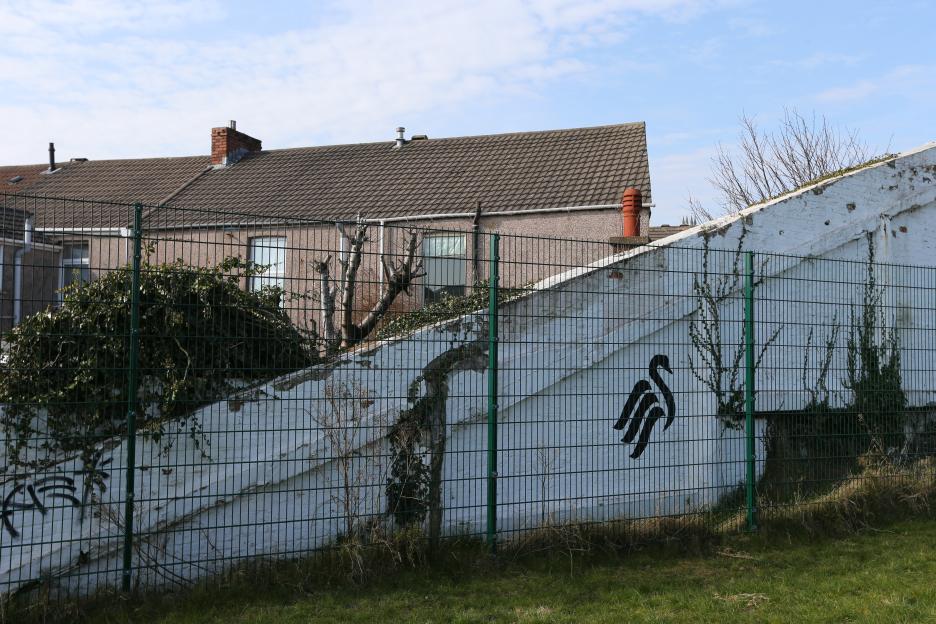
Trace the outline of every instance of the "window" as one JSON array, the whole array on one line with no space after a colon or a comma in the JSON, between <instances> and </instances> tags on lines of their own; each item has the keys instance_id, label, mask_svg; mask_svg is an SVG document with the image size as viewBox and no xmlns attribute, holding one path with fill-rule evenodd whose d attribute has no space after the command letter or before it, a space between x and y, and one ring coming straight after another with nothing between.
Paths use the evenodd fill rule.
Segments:
<instances>
[{"instance_id":1,"label":"window","mask_svg":"<svg viewBox=\"0 0 936 624\"><path fill-rule=\"evenodd\" d=\"M424 303L429 303L437 299L446 293L457 296L465 295L466 277L466 267L465 263L466 243L464 235L438 235L426 237L423 242L424 270L426 274L424 278Z\"/></svg>"},{"instance_id":2,"label":"window","mask_svg":"<svg viewBox=\"0 0 936 624\"><path fill-rule=\"evenodd\" d=\"M257 291L266 287L275 287L285 289L286 237L257 237L249 239L249 258L251 262L262 267L266 267L263 272L250 278L248 286L250 290Z\"/></svg>"},{"instance_id":3,"label":"window","mask_svg":"<svg viewBox=\"0 0 936 624\"><path fill-rule=\"evenodd\" d=\"M83 284L89 282L91 277L90 266L90 246L88 242L82 242L78 243L65 243L62 247L62 268L61 283L62 289L73 284Z\"/></svg>"}]
</instances>

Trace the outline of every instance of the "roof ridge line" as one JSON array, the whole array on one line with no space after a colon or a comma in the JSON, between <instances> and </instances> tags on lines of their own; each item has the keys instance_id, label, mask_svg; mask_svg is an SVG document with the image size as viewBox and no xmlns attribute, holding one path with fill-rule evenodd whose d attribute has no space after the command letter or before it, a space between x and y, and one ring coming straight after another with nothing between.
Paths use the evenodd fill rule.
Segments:
<instances>
[{"instance_id":1,"label":"roof ridge line","mask_svg":"<svg viewBox=\"0 0 936 624\"><path fill-rule=\"evenodd\" d=\"M533 136L554 133L600 130L611 128L621 128L629 126L646 126L646 121L635 121L616 124L608 124L593 126L586 126L567 128L558 128L543 130L518 131L486 134L448 136L428 139L425 143L437 143L443 141L529 135ZM388 140L340 143L289 147L261 150L259 153L305 150L355 146L390 145L394 143L393 139ZM407 145L413 144L413 140L408 140ZM423 143L423 141L417 141L416 144Z\"/></svg>"},{"instance_id":2,"label":"roof ridge line","mask_svg":"<svg viewBox=\"0 0 936 624\"><path fill-rule=\"evenodd\" d=\"M162 207L187 188L205 174L214 168L210 165L209 165L169 194L144 213L142 217L144 219L148 218L153 212Z\"/></svg>"}]
</instances>

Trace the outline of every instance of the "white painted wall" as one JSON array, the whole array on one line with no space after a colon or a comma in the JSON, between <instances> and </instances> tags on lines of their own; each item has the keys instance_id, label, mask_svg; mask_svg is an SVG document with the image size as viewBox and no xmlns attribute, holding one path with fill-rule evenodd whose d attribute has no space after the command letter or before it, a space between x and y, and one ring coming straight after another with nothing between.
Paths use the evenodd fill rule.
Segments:
<instances>
[{"instance_id":1,"label":"white painted wall","mask_svg":"<svg viewBox=\"0 0 936 624\"><path fill-rule=\"evenodd\" d=\"M802 408L807 396L800 389L803 349L809 329L827 327L834 315L844 324L849 307L858 303L866 256L865 231L874 233L880 261L933 265L936 225L936 146L932 145L669 238L661 248L633 250L545 280L533 294L505 306L501 327L498 525L505 531L536 526L546 521L602 520L688 513L707 509L744 480L744 436L715 417L714 399L689 373L688 323L694 309L692 275L699 271L700 253L674 246L701 248L707 236L713 248L733 250L746 229L745 248L759 251L758 267L768 278L758 291L757 314L761 341L773 326L782 329L757 378L759 410ZM480 314L423 330L411 338L347 356L342 366L305 372L266 386L242 402L219 402L198 413L211 442L206 459L182 431L167 457L145 438L137 445L136 527L143 536L136 556L144 584L196 578L247 556L291 556L331 543L344 527L330 490L340 483L326 441L318 435L311 416L328 383L359 383L374 401L367 409L372 422L393 422L409 405L406 393L428 362L454 348L485 339L485 318ZM41 574L107 572L82 578L82 588L118 581L125 446L114 442L108 486L95 510L80 521L77 509L65 504L43 513L19 509L13 518L20 536L0 530L0 581L12 588ZM448 376L444 527L447 533L483 533L485 508L486 369L476 362L464 364ZM931 371L936 331L936 270L912 272L919 284L904 284L907 275L881 266L878 271L901 331L905 371ZM667 354L674 374L663 373L677 397L677 419L666 432L658 422L646 452L635 460L612 427L634 383L644 376L651 356ZM909 373L904 382L913 405L936 404L936 382L928 375ZM384 474L374 474L362 512L377 515L384 511ZM740 336L741 301L725 304L726 342ZM848 398L839 391L845 363L838 352L829 384L839 405ZM378 435L361 435L360 446L387 444ZM763 457L763 423L758 423L759 457ZM60 465L64 475L79 469L71 462ZM719 256L725 269L733 254Z\"/></svg>"}]
</instances>

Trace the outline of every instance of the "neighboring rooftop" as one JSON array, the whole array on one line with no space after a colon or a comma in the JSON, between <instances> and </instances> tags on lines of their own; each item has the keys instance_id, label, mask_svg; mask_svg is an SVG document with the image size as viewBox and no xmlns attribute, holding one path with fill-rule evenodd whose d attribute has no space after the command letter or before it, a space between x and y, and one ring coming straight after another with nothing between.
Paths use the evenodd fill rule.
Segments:
<instances>
[{"instance_id":1,"label":"neighboring rooftop","mask_svg":"<svg viewBox=\"0 0 936 624\"><path fill-rule=\"evenodd\" d=\"M25 232L25 221L31 214L23 210L0 206L0 239L9 239L19 241L23 240Z\"/></svg>"},{"instance_id":2,"label":"neighboring rooftop","mask_svg":"<svg viewBox=\"0 0 936 624\"><path fill-rule=\"evenodd\" d=\"M652 202L644 122L599 127L449 138L421 138L399 141L258 151L260 142L231 128L227 133L245 140L218 159L206 156L175 158L66 162L54 175L42 176L28 191L38 195L166 205L195 211L185 219L191 222L198 210L218 210L267 216L320 219L387 218L473 212L479 200L484 212L518 211L591 205L618 206L625 187L639 188L645 204ZM110 225L117 216L80 211L72 204L37 220L76 227ZM223 141L223 134L212 134L213 143Z\"/></svg>"},{"instance_id":3,"label":"neighboring rooftop","mask_svg":"<svg viewBox=\"0 0 936 624\"><path fill-rule=\"evenodd\" d=\"M33 195L71 200L37 202L32 207L28 201L20 205L35 212L36 227L120 227L128 225L132 215L126 206L111 205L107 202L158 204L209 167L209 158L205 156L187 157L90 161L81 160L62 163L55 173L43 175L24 192Z\"/></svg>"},{"instance_id":4,"label":"neighboring rooftop","mask_svg":"<svg viewBox=\"0 0 936 624\"><path fill-rule=\"evenodd\" d=\"M660 226L651 226L649 229L649 237L652 242L668 237L693 227L692 225L669 225L665 224Z\"/></svg>"},{"instance_id":5,"label":"neighboring rooftop","mask_svg":"<svg viewBox=\"0 0 936 624\"><path fill-rule=\"evenodd\" d=\"M48 165L37 165L26 165L0 166L0 193L17 193L26 192L39 178L41 173L47 169Z\"/></svg>"},{"instance_id":6,"label":"neighboring rooftop","mask_svg":"<svg viewBox=\"0 0 936 624\"><path fill-rule=\"evenodd\" d=\"M650 203L650 185L644 123L589 128L410 141L398 149L388 142L263 151L249 154L232 167L215 170L177 195L169 205L207 209L222 207L229 210L274 216L351 219L360 214L367 217L386 218L436 214L472 212L480 200L483 212L493 212L592 205L619 204L623 189L632 186L640 190L645 202Z\"/></svg>"}]
</instances>

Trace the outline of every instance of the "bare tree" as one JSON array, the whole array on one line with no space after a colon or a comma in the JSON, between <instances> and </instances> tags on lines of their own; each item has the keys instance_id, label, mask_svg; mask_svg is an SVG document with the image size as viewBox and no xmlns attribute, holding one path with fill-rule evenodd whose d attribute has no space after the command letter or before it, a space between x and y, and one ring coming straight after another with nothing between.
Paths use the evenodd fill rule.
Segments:
<instances>
[{"instance_id":1,"label":"bare tree","mask_svg":"<svg viewBox=\"0 0 936 624\"><path fill-rule=\"evenodd\" d=\"M414 281L425 274L422 270L422 258L417 254L419 242L418 232L414 228L404 233L403 252L394 260L390 262L384 254L380 258L383 279L380 286L380 293L359 322L355 322L355 312L366 312L355 308L356 297L359 293L359 279L365 244L368 240L368 224L359 218L351 235L342 230L341 234L349 244L347 256L338 258L339 272L336 280L332 275L331 256L313 262L313 267L318 277L318 295L323 311L323 339L328 353L333 354L342 348L347 348L358 344L372 332L401 292L408 294Z\"/></svg>"},{"instance_id":2,"label":"bare tree","mask_svg":"<svg viewBox=\"0 0 936 624\"><path fill-rule=\"evenodd\" d=\"M712 173L709 181L719 193L725 212L732 213L801 187L818 179L869 161L871 151L860 139L857 132L833 127L824 116L803 116L795 109L786 109L776 132L761 131L753 117L742 115L738 149L735 153L720 145L717 155L712 159ZM690 198L690 211L697 217L711 215Z\"/></svg>"},{"instance_id":3,"label":"bare tree","mask_svg":"<svg viewBox=\"0 0 936 624\"><path fill-rule=\"evenodd\" d=\"M326 384L322 403L311 416L329 447L329 458L334 464L337 483L330 490L333 501L344 520L344 537L349 538L355 537L365 521L380 516L376 502L385 481L387 467L381 441L387 436L388 424L385 415L379 410L372 413L367 409L374 403L366 389L355 382L343 383L333 383Z\"/></svg>"},{"instance_id":4,"label":"bare tree","mask_svg":"<svg viewBox=\"0 0 936 624\"><path fill-rule=\"evenodd\" d=\"M688 200L689 215L684 219L683 225L689 225L693 226L710 221L715 217L697 198L690 194Z\"/></svg>"}]
</instances>

